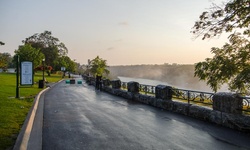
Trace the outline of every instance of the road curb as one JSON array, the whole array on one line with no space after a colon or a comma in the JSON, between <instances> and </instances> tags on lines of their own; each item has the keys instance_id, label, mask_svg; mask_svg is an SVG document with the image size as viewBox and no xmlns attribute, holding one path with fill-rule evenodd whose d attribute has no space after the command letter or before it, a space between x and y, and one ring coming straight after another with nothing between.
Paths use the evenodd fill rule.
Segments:
<instances>
[{"instance_id":1,"label":"road curb","mask_svg":"<svg viewBox=\"0 0 250 150\"><path fill-rule=\"evenodd\" d=\"M28 145L30 141L30 136L32 131L35 118L37 114L37 110L39 109L43 109L43 106L39 106L38 104L40 101L40 97L43 93L49 89L49 87L38 93L38 94L35 98L34 103L31 109L28 114L24 123L19 134L15 144L13 150L26 150L28 149ZM37 149L39 149L38 144L36 148Z\"/></svg>"},{"instance_id":2,"label":"road curb","mask_svg":"<svg viewBox=\"0 0 250 150\"><path fill-rule=\"evenodd\" d=\"M21 129L18 136L14 146L13 150L34 150L34 149L38 150L42 150L42 134L43 120L44 100L44 96L45 92L56 84L57 84L64 80L60 80L52 86L48 87L45 89L39 92L35 98L34 101L33 105L29 112Z\"/></svg>"}]
</instances>

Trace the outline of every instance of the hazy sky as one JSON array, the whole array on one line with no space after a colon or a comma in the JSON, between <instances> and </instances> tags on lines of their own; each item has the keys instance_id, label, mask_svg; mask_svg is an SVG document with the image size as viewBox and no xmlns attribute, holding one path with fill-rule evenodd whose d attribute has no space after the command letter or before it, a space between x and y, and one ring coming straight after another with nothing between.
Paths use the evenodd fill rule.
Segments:
<instances>
[{"instance_id":1,"label":"hazy sky","mask_svg":"<svg viewBox=\"0 0 250 150\"><path fill-rule=\"evenodd\" d=\"M73 59L82 64L86 64L88 59L93 59L98 55L102 58L107 60L108 65L154 64L173 63L186 64L190 64L202 61L208 57L212 57L210 50L211 47L221 47L227 40L225 36L215 39L203 41L199 38L194 40L193 35L189 32L201 13L211 6L212 2L221 4L223 0L0 0L0 41L4 42L5 46L0 46L0 52L8 52L13 55L18 46L22 44L22 40L36 33L41 33L46 30L51 31L53 36L57 38L66 45L69 50L68 56Z\"/></svg>"}]
</instances>

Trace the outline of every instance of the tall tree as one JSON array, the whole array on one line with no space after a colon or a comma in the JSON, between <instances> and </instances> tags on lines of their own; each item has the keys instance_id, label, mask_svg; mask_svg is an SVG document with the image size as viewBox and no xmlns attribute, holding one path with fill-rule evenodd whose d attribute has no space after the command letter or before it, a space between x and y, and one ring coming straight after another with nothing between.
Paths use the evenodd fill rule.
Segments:
<instances>
[{"instance_id":1,"label":"tall tree","mask_svg":"<svg viewBox=\"0 0 250 150\"><path fill-rule=\"evenodd\" d=\"M31 46L30 44L27 44L19 46L18 50L15 50L15 55L19 55L19 59L20 63L22 61L29 61L33 62L34 67L36 67L40 65L41 65L42 61L42 60L44 57L44 56L41 52L40 54L40 50ZM15 56L13 61L16 62L16 58Z\"/></svg>"},{"instance_id":2,"label":"tall tree","mask_svg":"<svg viewBox=\"0 0 250 150\"><path fill-rule=\"evenodd\" d=\"M202 80L206 80L207 84L216 92L222 84L227 83L230 90L242 93L247 93L250 89L250 48L250 44L249 40L250 34L250 0L230 0L221 7L214 4L210 9L210 12L203 12L200 16L199 21L196 21L192 32L196 37L202 36L202 39L208 39L222 34L223 32L230 33L229 39L229 43L225 43L225 45L221 48L212 47L211 51L215 56L212 58L207 58L205 61L197 63L195 67L195 76L197 76Z\"/></svg>"},{"instance_id":3,"label":"tall tree","mask_svg":"<svg viewBox=\"0 0 250 150\"><path fill-rule=\"evenodd\" d=\"M105 75L104 76L109 74L109 70L106 68L108 68L107 63L107 61L103 59L98 56L97 57L90 61L90 72L94 75L103 75L101 76Z\"/></svg>"},{"instance_id":4,"label":"tall tree","mask_svg":"<svg viewBox=\"0 0 250 150\"><path fill-rule=\"evenodd\" d=\"M68 52L68 50L64 43L60 42L58 38L52 36L52 32L48 31L44 31L44 32L39 34L37 33L23 40L23 43L27 44L31 44L31 46L41 50L39 51L45 55L45 61L46 65L54 66L58 57L62 56L66 56L66 55Z\"/></svg>"}]
</instances>

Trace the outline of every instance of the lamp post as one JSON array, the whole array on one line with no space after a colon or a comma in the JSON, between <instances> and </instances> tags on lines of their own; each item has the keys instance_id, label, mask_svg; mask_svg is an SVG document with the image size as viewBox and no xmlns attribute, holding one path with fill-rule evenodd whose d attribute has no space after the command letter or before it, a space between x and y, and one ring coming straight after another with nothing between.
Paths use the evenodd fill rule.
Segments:
<instances>
[{"instance_id":1,"label":"lamp post","mask_svg":"<svg viewBox=\"0 0 250 150\"><path fill-rule=\"evenodd\" d=\"M45 66L45 59L42 60L43 64L43 86L44 88L45 80L44 76Z\"/></svg>"}]
</instances>

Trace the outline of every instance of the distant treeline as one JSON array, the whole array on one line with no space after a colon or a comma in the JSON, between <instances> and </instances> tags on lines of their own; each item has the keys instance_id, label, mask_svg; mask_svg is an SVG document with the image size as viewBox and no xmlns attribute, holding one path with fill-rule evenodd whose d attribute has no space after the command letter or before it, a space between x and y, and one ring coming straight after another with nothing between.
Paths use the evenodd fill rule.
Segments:
<instances>
[{"instance_id":1,"label":"distant treeline","mask_svg":"<svg viewBox=\"0 0 250 150\"><path fill-rule=\"evenodd\" d=\"M207 91L211 92L211 89L207 86L205 82L201 81L196 77L194 77L194 65L184 65L174 64L172 65L168 64L165 64L161 65L141 65L121 66L110 66L109 68L110 72L110 76L113 80L119 76L129 77L136 78L141 78L155 80L166 82L175 87L180 88L186 89L203 91Z\"/></svg>"}]
</instances>

